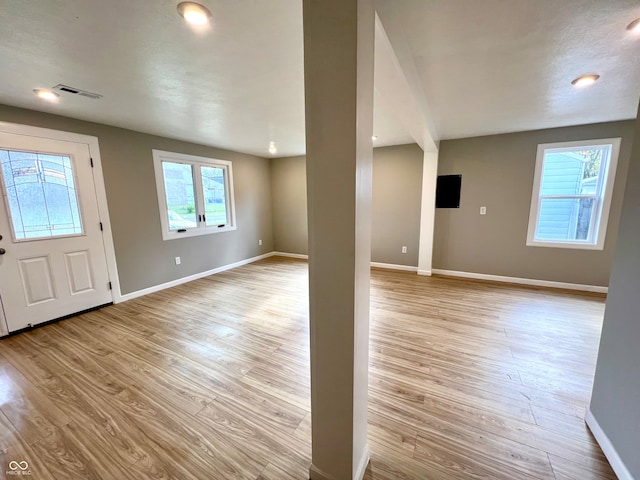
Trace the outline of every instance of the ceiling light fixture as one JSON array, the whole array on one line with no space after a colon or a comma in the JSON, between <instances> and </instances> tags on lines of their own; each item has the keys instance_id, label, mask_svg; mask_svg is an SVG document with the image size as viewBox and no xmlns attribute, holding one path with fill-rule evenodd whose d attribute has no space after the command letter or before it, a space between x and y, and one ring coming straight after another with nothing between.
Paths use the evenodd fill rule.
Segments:
<instances>
[{"instance_id":1,"label":"ceiling light fixture","mask_svg":"<svg viewBox=\"0 0 640 480\"><path fill-rule=\"evenodd\" d=\"M573 86L580 88L590 86L594 84L600 77L599 75L595 74L591 74L585 75L579 77L575 79L571 82Z\"/></svg>"},{"instance_id":2,"label":"ceiling light fixture","mask_svg":"<svg viewBox=\"0 0 640 480\"><path fill-rule=\"evenodd\" d=\"M269 144L268 152L273 155L277 153L277 148L276 150L275 144L272 140Z\"/></svg>"},{"instance_id":3,"label":"ceiling light fixture","mask_svg":"<svg viewBox=\"0 0 640 480\"><path fill-rule=\"evenodd\" d=\"M58 94L48 89L34 89L33 92L40 98L49 101L53 102L58 100L59 96Z\"/></svg>"},{"instance_id":4,"label":"ceiling light fixture","mask_svg":"<svg viewBox=\"0 0 640 480\"><path fill-rule=\"evenodd\" d=\"M630 31L634 33L640 34L640 18L637 18L629 24L626 28Z\"/></svg>"},{"instance_id":5,"label":"ceiling light fixture","mask_svg":"<svg viewBox=\"0 0 640 480\"><path fill-rule=\"evenodd\" d=\"M209 23L212 16L210 11L204 6L194 2L181 2L177 7L178 12L185 20L188 23L195 26L205 26Z\"/></svg>"}]
</instances>

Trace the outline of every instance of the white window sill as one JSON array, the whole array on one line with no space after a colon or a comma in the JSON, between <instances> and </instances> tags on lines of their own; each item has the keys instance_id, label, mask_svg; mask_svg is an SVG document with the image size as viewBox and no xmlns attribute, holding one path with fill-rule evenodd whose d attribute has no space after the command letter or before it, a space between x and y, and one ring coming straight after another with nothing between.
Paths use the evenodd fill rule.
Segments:
<instances>
[{"instance_id":1,"label":"white window sill","mask_svg":"<svg viewBox=\"0 0 640 480\"><path fill-rule=\"evenodd\" d=\"M226 226L224 227L217 227L199 228L188 229L183 232L171 231L169 232L163 231L163 241L199 236L208 235L232 231L237 230L237 226Z\"/></svg>"},{"instance_id":2,"label":"white window sill","mask_svg":"<svg viewBox=\"0 0 640 480\"><path fill-rule=\"evenodd\" d=\"M604 245L582 242L560 241L534 241L527 241L526 245L536 247L559 248L585 250L604 250Z\"/></svg>"}]
</instances>

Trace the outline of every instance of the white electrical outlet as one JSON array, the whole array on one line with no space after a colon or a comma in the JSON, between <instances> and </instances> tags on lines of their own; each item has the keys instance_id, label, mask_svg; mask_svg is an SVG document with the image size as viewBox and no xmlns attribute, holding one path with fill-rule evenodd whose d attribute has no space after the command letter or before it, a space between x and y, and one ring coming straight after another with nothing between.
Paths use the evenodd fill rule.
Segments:
<instances>
[{"instance_id":1,"label":"white electrical outlet","mask_svg":"<svg viewBox=\"0 0 640 480\"><path fill-rule=\"evenodd\" d=\"M480 209L480 215L486 215L486 206L481 206Z\"/></svg>"},{"instance_id":2,"label":"white electrical outlet","mask_svg":"<svg viewBox=\"0 0 640 480\"><path fill-rule=\"evenodd\" d=\"M401 252L402 254L406 254L407 252L407 246L402 246Z\"/></svg>"},{"instance_id":3,"label":"white electrical outlet","mask_svg":"<svg viewBox=\"0 0 640 480\"><path fill-rule=\"evenodd\" d=\"M180 265L181 263L181 257L177 256L176 258L175 256L175 263L176 265Z\"/></svg>"},{"instance_id":4,"label":"white electrical outlet","mask_svg":"<svg viewBox=\"0 0 640 480\"><path fill-rule=\"evenodd\" d=\"M261 246L262 245L262 241L261 238L258 242L258 245Z\"/></svg>"}]
</instances>

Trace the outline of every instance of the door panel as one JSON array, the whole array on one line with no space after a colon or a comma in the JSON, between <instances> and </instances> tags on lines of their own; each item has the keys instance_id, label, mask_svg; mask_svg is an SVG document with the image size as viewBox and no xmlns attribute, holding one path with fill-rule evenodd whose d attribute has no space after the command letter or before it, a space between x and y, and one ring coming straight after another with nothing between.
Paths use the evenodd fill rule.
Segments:
<instances>
[{"instance_id":1,"label":"door panel","mask_svg":"<svg viewBox=\"0 0 640 480\"><path fill-rule=\"evenodd\" d=\"M0 182L3 200L0 206L0 247L6 251L0 258L0 294L8 330L13 331L111 302L107 265L88 144L7 133L0 133Z\"/></svg>"},{"instance_id":2,"label":"door panel","mask_svg":"<svg viewBox=\"0 0 640 480\"><path fill-rule=\"evenodd\" d=\"M66 270L69 281L69 288L72 295L86 292L94 290L93 276L91 270L91 266L90 255L88 250L65 253Z\"/></svg>"},{"instance_id":3,"label":"door panel","mask_svg":"<svg viewBox=\"0 0 640 480\"><path fill-rule=\"evenodd\" d=\"M40 257L17 259L26 305L30 307L45 302L51 301L56 299L55 288L53 282L53 276L51 271L49 255Z\"/></svg>"}]
</instances>

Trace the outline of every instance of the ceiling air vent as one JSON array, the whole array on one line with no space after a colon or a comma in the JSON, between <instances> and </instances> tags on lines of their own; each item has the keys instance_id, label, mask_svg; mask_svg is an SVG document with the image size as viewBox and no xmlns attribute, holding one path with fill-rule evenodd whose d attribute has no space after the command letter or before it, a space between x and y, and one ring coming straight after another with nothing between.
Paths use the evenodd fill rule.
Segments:
<instances>
[{"instance_id":1,"label":"ceiling air vent","mask_svg":"<svg viewBox=\"0 0 640 480\"><path fill-rule=\"evenodd\" d=\"M81 96L97 100L103 97L103 95L86 91L73 87L61 84L58 84L51 89L75 95Z\"/></svg>"}]
</instances>

